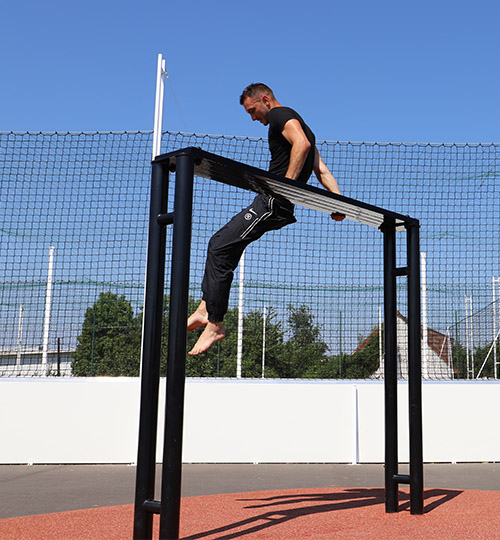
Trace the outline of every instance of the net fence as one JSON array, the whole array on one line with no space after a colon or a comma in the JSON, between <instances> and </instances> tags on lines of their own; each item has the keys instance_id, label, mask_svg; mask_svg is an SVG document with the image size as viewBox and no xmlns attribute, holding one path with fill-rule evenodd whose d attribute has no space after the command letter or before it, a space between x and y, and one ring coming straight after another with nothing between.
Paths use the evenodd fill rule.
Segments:
<instances>
[{"instance_id":1,"label":"net fence","mask_svg":"<svg viewBox=\"0 0 500 540\"><path fill-rule=\"evenodd\" d=\"M138 375L139 369L149 202L152 132L76 133L4 133L0 133L1 242L0 259L0 376L62 375L67 376ZM295 224L268 234L245 250L244 263L236 272L226 321L227 338L201 357L187 359L187 375L234 377L240 348L243 377L320 378L377 378L383 376L383 286L382 233L372 228L346 221L338 223L319 213L297 206ZM499 145L377 144L319 141L318 148L345 195L421 220L421 248L425 256L425 280L423 284L423 376L432 379L495 377L500 317L498 278L500 274ZM254 194L205 179L195 178L192 253L190 273L190 310L200 301L207 241L233 214L250 204ZM265 169L270 159L266 139L164 132L162 152L193 146ZM400 376L406 378L406 280L398 279L398 337ZM170 230L168 234L165 310L168 314ZM398 259L405 265L405 233L398 237ZM176 176L171 174L169 204L171 210ZM242 334L237 333L241 305ZM189 334L189 346L196 338L196 333ZM309 183L319 186L313 175ZM167 359L162 352L162 370Z\"/></svg>"}]
</instances>

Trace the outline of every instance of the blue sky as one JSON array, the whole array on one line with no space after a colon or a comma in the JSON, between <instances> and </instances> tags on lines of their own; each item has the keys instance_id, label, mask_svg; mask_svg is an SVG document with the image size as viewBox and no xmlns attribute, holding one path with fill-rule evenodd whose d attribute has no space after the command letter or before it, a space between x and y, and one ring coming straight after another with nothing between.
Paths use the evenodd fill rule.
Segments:
<instances>
[{"instance_id":1,"label":"blue sky","mask_svg":"<svg viewBox=\"0 0 500 540\"><path fill-rule=\"evenodd\" d=\"M179 114L170 86L166 85L164 130L263 137L267 131L248 117L237 101L242 89L250 82L262 81L272 86L280 102L298 109L320 139L377 142L489 143L500 142L500 72L498 65L500 42L500 3L496 0L431 0L407 1L329 0L245 2L230 0L168 2L164 0L89 0L85 2L17 0L3 3L0 9L0 62L2 83L0 87L0 131L42 131L151 130L153 125L157 53L162 52L184 120Z\"/></svg>"}]
</instances>

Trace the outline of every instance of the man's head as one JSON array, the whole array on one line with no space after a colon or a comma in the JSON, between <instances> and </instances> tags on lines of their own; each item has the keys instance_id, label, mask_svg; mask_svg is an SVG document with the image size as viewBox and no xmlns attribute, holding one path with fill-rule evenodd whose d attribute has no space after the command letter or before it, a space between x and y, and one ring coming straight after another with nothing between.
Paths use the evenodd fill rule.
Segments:
<instances>
[{"instance_id":1,"label":"man's head","mask_svg":"<svg viewBox=\"0 0 500 540\"><path fill-rule=\"evenodd\" d=\"M268 112L274 107L279 105L275 98L273 91L266 85L262 83L253 83L245 88L240 97L240 103L251 117L253 121L258 120L264 125L268 125Z\"/></svg>"}]
</instances>

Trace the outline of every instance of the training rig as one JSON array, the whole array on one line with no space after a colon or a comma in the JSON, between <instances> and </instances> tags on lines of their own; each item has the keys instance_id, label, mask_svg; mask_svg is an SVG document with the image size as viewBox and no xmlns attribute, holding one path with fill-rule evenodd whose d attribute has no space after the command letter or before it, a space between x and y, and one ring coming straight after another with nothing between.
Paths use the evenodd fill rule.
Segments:
<instances>
[{"instance_id":1,"label":"training rig","mask_svg":"<svg viewBox=\"0 0 500 540\"><path fill-rule=\"evenodd\" d=\"M411 514L423 514L423 455L422 432L421 353L420 261L419 220L382 209L350 198L271 174L263 170L192 147L156 156L152 163L152 173L142 355L141 396L134 522L134 540L148 540L152 538L153 514L160 514L160 540L178 540L180 520L183 427L189 279L194 176L201 177L251 191L284 197L294 204L330 214L337 212L345 215L347 219L377 228L384 234L384 328L385 350L384 370L385 428L385 508L388 513L398 512L398 484L409 484ZM400 474L398 458L397 372L397 278L401 276L407 276L408 306L409 474ZM166 228L169 224L173 226L166 399L161 500L154 500L161 340L166 254ZM407 231L407 264L403 267L396 267L396 231ZM173 212L167 213L169 174L176 172Z\"/></svg>"}]
</instances>

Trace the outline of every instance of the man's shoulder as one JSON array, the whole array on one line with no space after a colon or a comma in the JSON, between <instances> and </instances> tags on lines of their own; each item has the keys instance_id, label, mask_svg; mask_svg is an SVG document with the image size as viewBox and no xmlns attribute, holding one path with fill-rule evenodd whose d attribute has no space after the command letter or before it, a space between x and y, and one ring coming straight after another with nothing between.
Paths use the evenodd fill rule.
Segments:
<instances>
[{"instance_id":1,"label":"man's shoulder","mask_svg":"<svg viewBox=\"0 0 500 540\"><path fill-rule=\"evenodd\" d=\"M281 106L279 107L275 107L269 111L268 115L268 119L271 124L277 124L283 127L286 122L291 119L295 119L300 120L300 117L296 111L289 107Z\"/></svg>"}]
</instances>

